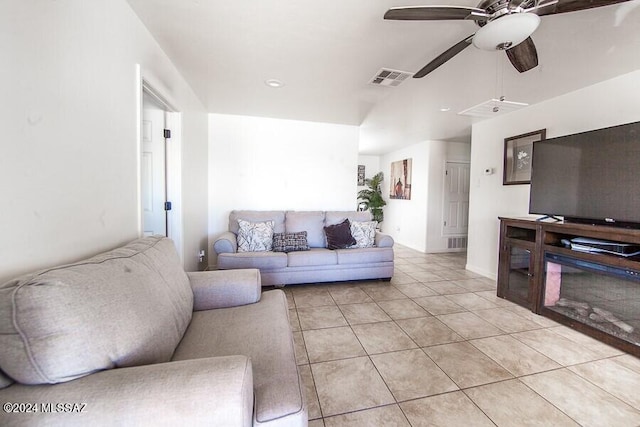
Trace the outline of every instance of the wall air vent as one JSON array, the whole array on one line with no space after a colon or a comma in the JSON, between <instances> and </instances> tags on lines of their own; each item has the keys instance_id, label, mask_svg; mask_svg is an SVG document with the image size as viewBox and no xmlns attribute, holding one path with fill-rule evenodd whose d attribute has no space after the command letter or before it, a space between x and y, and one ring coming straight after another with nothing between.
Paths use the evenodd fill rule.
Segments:
<instances>
[{"instance_id":1,"label":"wall air vent","mask_svg":"<svg viewBox=\"0 0 640 427\"><path fill-rule=\"evenodd\" d=\"M475 117L487 118L494 117L498 115L514 111L529 105L524 103L509 101L502 99L491 99L482 103L462 111L457 114Z\"/></svg>"},{"instance_id":2,"label":"wall air vent","mask_svg":"<svg viewBox=\"0 0 640 427\"><path fill-rule=\"evenodd\" d=\"M466 237L451 237L449 238L448 239L448 244L447 248L450 249L465 249L467 248L468 238Z\"/></svg>"},{"instance_id":3,"label":"wall air vent","mask_svg":"<svg viewBox=\"0 0 640 427\"><path fill-rule=\"evenodd\" d=\"M369 84L380 86L395 87L399 85L409 77L412 76L412 73L397 70L387 69L381 68L376 74L369 82Z\"/></svg>"}]
</instances>

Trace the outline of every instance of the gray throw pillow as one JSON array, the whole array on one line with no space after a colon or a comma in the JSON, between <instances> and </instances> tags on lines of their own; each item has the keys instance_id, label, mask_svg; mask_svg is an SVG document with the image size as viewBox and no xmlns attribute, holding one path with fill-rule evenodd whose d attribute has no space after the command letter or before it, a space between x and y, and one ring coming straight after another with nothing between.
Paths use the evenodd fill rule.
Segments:
<instances>
[{"instance_id":1,"label":"gray throw pillow","mask_svg":"<svg viewBox=\"0 0 640 427\"><path fill-rule=\"evenodd\" d=\"M306 251L310 249L307 240L307 234L306 230L301 232L291 233L274 233L273 238L273 252L279 252Z\"/></svg>"}]
</instances>

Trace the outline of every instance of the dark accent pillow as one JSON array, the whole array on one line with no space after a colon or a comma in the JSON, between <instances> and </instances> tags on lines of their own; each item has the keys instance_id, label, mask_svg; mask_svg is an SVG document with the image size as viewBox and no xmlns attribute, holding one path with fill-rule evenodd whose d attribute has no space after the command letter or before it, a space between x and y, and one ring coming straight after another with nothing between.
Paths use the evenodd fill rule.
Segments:
<instances>
[{"instance_id":1,"label":"dark accent pillow","mask_svg":"<svg viewBox=\"0 0 640 427\"><path fill-rule=\"evenodd\" d=\"M327 240L327 247L330 249L342 249L350 247L356 244L356 241L351 234L349 218L348 218L341 222L341 223L324 227Z\"/></svg>"},{"instance_id":2,"label":"dark accent pillow","mask_svg":"<svg viewBox=\"0 0 640 427\"><path fill-rule=\"evenodd\" d=\"M272 247L274 252L281 252L304 251L310 250L309 249L306 231L290 233L273 233L273 243Z\"/></svg>"}]
</instances>

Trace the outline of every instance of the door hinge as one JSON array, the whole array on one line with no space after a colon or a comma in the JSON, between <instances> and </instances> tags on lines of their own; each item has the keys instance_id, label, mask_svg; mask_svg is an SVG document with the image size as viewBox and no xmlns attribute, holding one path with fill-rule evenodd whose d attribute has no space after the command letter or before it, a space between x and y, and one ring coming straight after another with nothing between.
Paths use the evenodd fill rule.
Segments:
<instances>
[{"instance_id":1,"label":"door hinge","mask_svg":"<svg viewBox=\"0 0 640 427\"><path fill-rule=\"evenodd\" d=\"M164 129L164 138L166 139L170 139L171 137L171 130L169 129Z\"/></svg>"},{"instance_id":2,"label":"door hinge","mask_svg":"<svg viewBox=\"0 0 640 427\"><path fill-rule=\"evenodd\" d=\"M445 175L448 175L448 170L445 170Z\"/></svg>"},{"instance_id":3,"label":"door hinge","mask_svg":"<svg viewBox=\"0 0 640 427\"><path fill-rule=\"evenodd\" d=\"M447 221L444 221L444 226L447 226Z\"/></svg>"},{"instance_id":4,"label":"door hinge","mask_svg":"<svg viewBox=\"0 0 640 427\"><path fill-rule=\"evenodd\" d=\"M164 203L164 209L165 211L169 211L172 210L172 203L168 201Z\"/></svg>"}]
</instances>

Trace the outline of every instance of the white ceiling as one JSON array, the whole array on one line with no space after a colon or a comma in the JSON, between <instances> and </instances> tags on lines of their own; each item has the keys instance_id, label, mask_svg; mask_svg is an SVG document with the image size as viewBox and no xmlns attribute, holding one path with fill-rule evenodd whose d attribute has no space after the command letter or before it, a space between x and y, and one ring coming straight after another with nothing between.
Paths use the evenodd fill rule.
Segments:
<instances>
[{"instance_id":1,"label":"white ceiling","mask_svg":"<svg viewBox=\"0 0 640 427\"><path fill-rule=\"evenodd\" d=\"M441 21L419 22L385 21L382 17L389 7L428 4L442 4L476 6L474 0L349 0L338 2L299 0L127 0L134 10L198 95L209 112L248 115L355 125L361 125L369 112L381 101L401 103L403 99L412 99L412 93L420 93L426 123L430 123L428 139L468 140L472 119L455 113L502 94L510 100L532 104L640 68L640 0L572 13L544 16L534 36L541 65L522 75L513 70L503 53L484 52L470 47L423 79L409 79L397 88L377 87L367 83L381 67L415 72L436 56L475 31L477 27L472 21ZM285 86L274 90L264 83L268 79L280 79ZM367 147L368 154L381 153L398 147ZM452 108L446 117L438 109L444 106Z\"/></svg>"}]
</instances>

